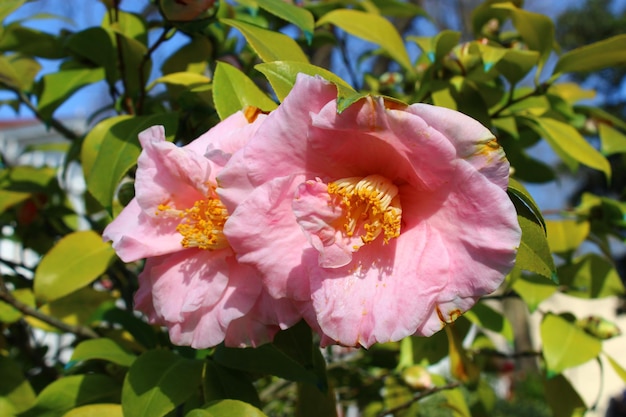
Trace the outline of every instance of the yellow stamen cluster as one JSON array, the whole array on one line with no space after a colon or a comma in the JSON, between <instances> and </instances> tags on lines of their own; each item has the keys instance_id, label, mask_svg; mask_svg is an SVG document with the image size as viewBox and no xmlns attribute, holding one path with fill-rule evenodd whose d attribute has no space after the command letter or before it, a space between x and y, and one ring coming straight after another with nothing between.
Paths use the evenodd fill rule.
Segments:
<instances>
[{"instance_id":1,"label":"yellow stamen cluster","mask_svg":"<svg viewBox=\"0 0 626 417\"><path fill-rule=\"evenodd\" d=\"M186 248L196 247L200 249L216 250L224 248L228 246L227 240L223 233L223 227L228 217L228 213L225 207L212 189L210 195L205 199L199 200L194 203L193 207L182 210L174 210L182 220L176 229L183 237L181 241L181 245ZM165 205L160 205L157 209L165 213L172 213L172 209Z\"/></svg>"},{"instance_id":2,"label":"yellow stamen cluster","mask_svg":"<svg viewBox=\"0 0 626 417\"><path fill-rule=\"evenodd\" d=\"M341 203L345 211L344 215L345 219L344 228L346 235L351 237L361 225L365 234L360 236L363 243L369 243L383 233L384 243L389 243L390 239L398 237L400 233L402 211L398 194L398 188L388 179L380 175L370 175L366 177L350 177L337 180L328 184L328 194L341 197Z\"/></svg>"}]
</instances>

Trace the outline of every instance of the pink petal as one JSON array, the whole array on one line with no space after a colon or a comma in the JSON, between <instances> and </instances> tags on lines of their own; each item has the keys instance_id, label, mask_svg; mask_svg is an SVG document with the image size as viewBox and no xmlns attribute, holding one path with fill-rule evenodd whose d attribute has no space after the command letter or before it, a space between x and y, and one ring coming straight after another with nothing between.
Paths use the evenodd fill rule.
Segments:
<instances>
[{"instance_id":1,"label":"pink petal","mask_svg":"<svg viewBox=\"0 0 626 417\"><path fill-rule=\"evenodd\" d=\"M113 247L121 259L125 262L132 262L144 258L162 255L179 251L183 248L181 244L181 235L175 230L179 222L178 219L155 218L145 215L139 206L136 199L133 199L116 218L104 229L103 236L104 241L113 241Z\"/></svg>"},{"instance_id":2,"label":"pink petal","mask_svg":"<svg viewBox=\"0 0 626 417\"><path fill-rule=\"evenodd\" d=\"M268 182L255 189L244 202L239 205L226 222L224 232L240 262L254 265L264 276L264 283L270 295L277 299L288 297L300 300L309 298L308 282L302 270L303 248L310 246L296 221L290 205L296 188L302 179L301 177L283 177Z\"/></svg>"},{"instance_id":3,"label":"pink petal","mask_svg":"<svg viewBox=\"0 0 626 417\"><path fill-rule=\"evenodd\" d=\"M260 281L254 269L237 263L229 250L211 251L191 249L177 254L149 259L139 281L145 286L148 282L152 298L152 311L143 289L137 299L150 317L156 317L158 322L167 326L173 343L183 345L189 345L195 348L204 348L217 345L224 340L226 330L231 322L245 315L253 306L261 290Z\"/></svg>"}]
</instances>

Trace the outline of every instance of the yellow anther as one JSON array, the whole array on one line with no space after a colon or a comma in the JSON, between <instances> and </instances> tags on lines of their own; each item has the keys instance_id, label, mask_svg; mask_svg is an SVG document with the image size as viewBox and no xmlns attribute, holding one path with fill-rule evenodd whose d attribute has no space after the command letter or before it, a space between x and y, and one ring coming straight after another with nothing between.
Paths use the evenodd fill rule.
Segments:
<instances>
[{"instance_id":1,"label":"yellow anther","mask_svg":"<svg viewBox=\"0 0 626 417\"><path fill-rule=\"evenodd\" d=\"M328 194L340 197L340 202L344 208L344 230L347 236L352 236L362 226L361 240L365 243L373 242L382 232L384 243L389 243L390 239L398 237L400 233L402 211L398 194L398 188L388 179L380 175L370 175L366 177L350 177L337 180L328 184Z\"/></svg>"}]
</instances>

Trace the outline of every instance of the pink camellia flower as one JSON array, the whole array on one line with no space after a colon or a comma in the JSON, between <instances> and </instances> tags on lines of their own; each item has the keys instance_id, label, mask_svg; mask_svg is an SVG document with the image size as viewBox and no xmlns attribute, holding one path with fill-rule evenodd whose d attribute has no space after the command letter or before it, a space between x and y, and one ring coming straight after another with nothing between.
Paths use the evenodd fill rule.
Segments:
<instances>
[{"instance_id":1,"label":"pink camellia flower","mask_svg":"<svg viewBox=\"0 0 626 417\"><path fill-rule=\"evenodd\" d=\"M269 297L262 287L261 280L255 268L238 263L222 231L229 214L216 193L216 175L234 152L242 147L258 128L266 116L259 114L251 124L241 111L229 117L188 145L180 148L166 141L163 127L155 126L141 133L139 139L143 150L139 157L135 184L136 196L103 233L104 239L113 241L113 246L122 260L129 262L148 257L143 271L139 276L139 289L135 296L135 307L146 314L150 322L166 326L174 343L199 348L214 346L225 340L228 346L256 345L271 340L278 330L292 325L302 317L287 300L275 301L272 314L266 314L262 311Z\"/></svg>"},{"instance_id":2,"label":"pink camellia flower","mask_svg":"<svg viewBox=\"0 0 626 417\"><path fill-rule=\"evenodd\" d=\"M472 307L478 298L495 290L512 267L521 235L514 208L506 193L510 166L491 132L475 120L455 111L424 104L405 106L369 96L337 114L335 86L321 79L299 74L295 86L278 109L271 113L242 151L235 153L218 178L220 196L231 215L223 230L242 263L253 265L263 273L264 284L272 298L286 297L303 301L303 315L322 336L322 343L368 347L377 342L395 341L412 334L431 335Z\"/></svg>"}]
</instances>

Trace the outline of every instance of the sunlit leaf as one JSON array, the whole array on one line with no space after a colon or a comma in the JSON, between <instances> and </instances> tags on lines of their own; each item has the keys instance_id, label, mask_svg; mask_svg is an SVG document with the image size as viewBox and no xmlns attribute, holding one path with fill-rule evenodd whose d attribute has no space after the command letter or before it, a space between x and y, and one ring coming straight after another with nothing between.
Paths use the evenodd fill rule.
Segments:
<instances>
[{"instance_id":1,"label":"sunlit leaf","mask_svg":"<svg viewBox=\"0 0 626 417\"><path fill-rule=\"evenodd\" d=\"M277 106L248 76L238 69L228 64L222 62L218 62L214 77L213 90L213 95L215 106L219 116L222 120L238 111L244 110L247 106L252 106L268 112L275 109Z\"/></svg>"},{"instance_id":2,"label":"sunlit leaf","mask_svg":"<svg viewBox=\"0 0 626 417\"><path fill-rule=\"evenodd\" d=\"M62 416L64 417L124 417L121 405L119 404L92 404L78 407L69 411Z\"/></svg>"},{"instance_id":3,"label":"sunlit leaf","mask_svg":"<svg viewBox=\"0 0 626 417\"><path fill-rule=\"evenodd\" d=\"M581 328L589 334L601 340L606 340L622 335L620 328L612 321L596 315L589 315L589 316L576 320L576 325Z\"/></svg>"},{"instance_id":4,"label":"sunlit leaf","mask_svg":"<svg viewBox=\"0 0 626 417\"><path fill-rule=\"evenodd\" d=\"M512 288L517 292L527 305L530 312L534 312L538 307L540 303L553 295L558 289L557 285L553 282L537 275L523 275L514 281Z\"/></svg>"},{"instance_id":5,"label":"sunlit leaf","mask_svg":"<svg viewBox=\"0 0 626 417\"><path fill-rule=\"evenodd\" d=\"M79 231L66 236L57 243L42 259L35 273L34 286L34 292L37 299L43 302L53 301L89 284L103 273L114 256L114 252L109 243L104 243L101 236L93 231Z\"/></svg>"},{"instance_id":6,"label":"sunlit leaf","mask_svg":"<svg viewBox=\"0 0 626 417\"><path fill-rule=\"evenodd\" d=\"M313 15L306 9L289 3L282 0L256 0L259 7L293 24L302 30L309 43L310 43L313 37L314 23Z\"/></svg>"},{"instance_id":7,"label":"sunlit leaf","mask_svg":"<svg viewBox=\"0 0 626 417\"><path fill-rule=\"evenodd\" d=\"M513 329L509 320L502 314L498 312L483 302L479 302L470 310L464 314L469 321L481 327L498 333L510 342L513 342Z\"/></svg>"},{"instance_id":8,"label":"sunlit leaf","mask_svg":"<svg viewBox=\"0 0 626 417\"><path fill-rule=\"evenodd\" d=\"M55 72L45 75L42 80L43 84L43 89L39 98L38 107L41 114L46 120L51 118L55 110L72 96L75 92L84 87L104 79L105 74L102 68L90 69L71 70Z\"/></svg>"},{"instance_id":9,"label":"sunlit leaf","mask_svg":"<svg viewBox=\"0 0 626 417\"><path fill-rule=\"evenodd\" d=\"M170 351L164 350L150 350L143 354L132 364L125 378L122 390L122 406L125 416L142 417L162 417L193 395L200 385L202 369L202 362L183 358Z\"/></svg>"},{"instance_id":10,"label":"sunlit leaf","mask_svg":"<svg viewBox=\"0 0 626 417\"><path fill-rule=\"evenodd\" d=\"M626 60L626 34L621 34L604 40L580 47L565 53L559 58L553 71L553 74L558 75L566 72L589 71L596 71L601 69L618 65L623 65Z\"/></svg>"},{"instance_id":11,"label":"sunlit leaf","mask_svg":"<svg viewBox=\"0 0 626 417\"><path fill-rule=\"evenodd\" d=\"M562 317L552 314L547 314L544 318L541 324L540 330L543 346L543 353L549 373L554 375L559 374L566 369L578 366L598 356L602 349L602 345L601 341L594 337L589 335L584 331Z\"/></svg>"},{"instance_id":12,"label":"sunlit leaf","mask_svg":"<svg viewBox=\"0 0 626 417\"><path fill-rule=\"evenodd\" d=\"M598 123L599 137L600 135L602 154L609 155L617 153L626 153L626 137L623 133L606 123Z\"/></svg>"},{"instance_id":13,"label":"sunlit leaf","mask_svg":"<svg viewBox=\"0 0 626 417\"><path fill-rule=\"evenodd\" d=\"M624 383L626 383L626 369L625 369L614 359L610 356L608 354L604 353L605 356L608 360L611 366Z\"/></svg>"},{"instance_id":14,"label":"sunlit leaf","mask_svg":"<svg viewBox=\"0 0 626 417\"><path fill-rule=\"evenodd\" d=\"M565 286L567 294L582 298L601 298L618 295L619 296L624 295L625 291L624 286L617 272L612 264L604 258L596 254L587 254L574 260L574 263L559 267L558 273L561 280L561 284Z\"/></svg>"},{"instance_id":15,"label":"sunlit leaf","mask_svg":"<svg viewBox=\"0 0 626 417\"><path fill-rule=\"evenodd\" d=\"M264 62L282 61L283 60L289 61L308 62L308 59L302 50L294 40L290 37L281 33L261 28L244 22L231 19L220 19L220 21L237 29L244 35L249 44Z\"/></svg>"},{"instance_id":16,"label":"sunlit leaf","mask_svg":"<svg viewBox=\"0 0 626 417\"><path fill-rule=\"evenodd\" d=\"M23 313L6 302L0 301L0 322L9 324L17 321L23 317ZM34 308L36 304L34 295L29 288L19 288L10 292L11 296L15 298L18 301Z\"/></svg>"},{"instance_id":17,"label":"sunlit leaf","mask_svg":"<svg viewBox=\"0 0 626 417\"><path fill-rule=\"evenodd\" d=\"M23 373L22 366L14 360L4 356L0 356L0 374L3 378L0 378L0 398L6 399L11 405L15 413L19 413L26 410L34 405L36 397L35 392Z\"/></svg>"},{"instance_id":18,"label":"sunlit leaf","mask_svg":"<svg viewBox=\"0 0 626 417\"><path fill-rule=\"evenodd\" d=\"M316 25L332 24L355 36L378 45L384 49L393 59L406 69L412 72L413 70L412 65L401 38L397 30L389 21L380 15L349 9L338 9L328 13L318 20Z\"/></svg>"},{"instance_id":19,"label":"sunlit leaf","mask_svg":"<svg viewBox=\"0 0 626 417\"><path fill-rule=\"evenodd\" d=\"M136 358L134 354L129 353L113 340L105 338L98 338L100 339L87 340L80 343L73 352L70 360L74 362L96 359L105 360L121 366L128 367L133 363Z\"/></svg>"},{"instance_id":20,"label":"sunlit leaf","mask_svg":"<svg viewBox=\"0 0 626 417\"><path fill-rule=\"evenodd\" d=\"M93 127L90 130L83 141L81 149L81 163L85 177L85 178L89 178L93 166L99 155L100 148L105 138L113 126L124 120L132 118L130 115L121 115L104 119Z\"/></svg>"},{"instance_id":21,"label":"sunlit leaf","mask_svg":"<svg viewBox=\"0 0 626 417\"><path fill-rule=\"evenodd\" d=\"M148 90L152 88L155 84L161 83L191 87L210 83L211 81L209 78L201 74L196 73L192 72L176 72L165 75L154 80L147 88Z\"/></svg>"},{"instance_id":22,"label":"sunlit leaf","mask_svg":"<svg viewBox=\"0 0 626 417\"><path fill-rule=\"evenodd\" d=\"M577 249L580 244L587 238L590 230L590 224L586 221L579 221L571 219L566 219L562 220L546 220L548 243L552 251L558 253L565 252Z\"/></svg>"},{"instance_id":23,"label":"sunlit leaf","mask_svg":"<svg viewBox=\"0 0 626 417\"><path fill-rule=\"evenodd\" d=\"M259 409L251 405L241 401L226 399L224 400L215 401L210 403L202 409L193 410L185 416L188 417L231 417L235 416L240 417L266 417L266 415Z\"/></svg>"},{"instance_id":24,"label":"sunlit leaf","mask_svg":"<svg viewBox=\"0 0 626 417\"><path fill-rule=\"evenodd\" d=\"M3 0L0 4L0 22L4 20L7 16L17 9L27 1L25 0Z\"/></svg>"}]
</instances>

